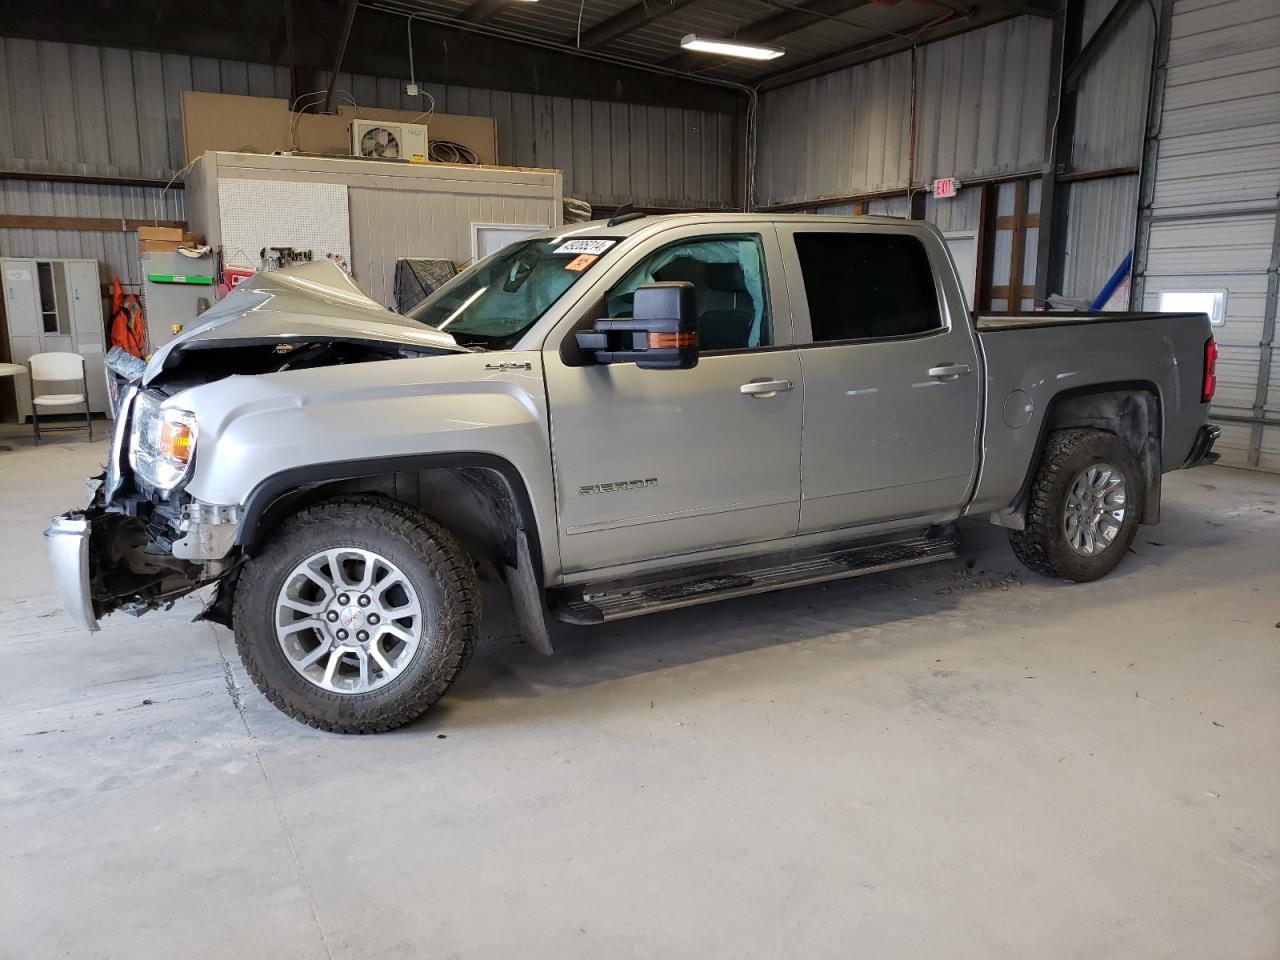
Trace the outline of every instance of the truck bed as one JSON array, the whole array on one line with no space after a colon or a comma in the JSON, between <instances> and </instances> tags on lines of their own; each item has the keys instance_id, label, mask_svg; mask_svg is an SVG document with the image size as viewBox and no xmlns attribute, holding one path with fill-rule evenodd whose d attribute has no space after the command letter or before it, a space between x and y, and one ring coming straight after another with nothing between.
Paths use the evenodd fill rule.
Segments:
<instances>
[{"instance_id":1,"label":"truck bed","mask_svg":"<svg viewBox=\"0 0 1280 960\"><path fill-rule=\"evenodd\" d=\"M1152 320L1171 320L1175 318L1198 318L1204 315L1189 313L1124 312L1114 311L1098 311L1062 312L1054 311L1010 314L1006 313L976 314L975 327L980 332L994 332L1045 327L1055 327L1090 324L1138 322Z\"/></svg>"},{"instance_id":2,"label":"truck bed","mask_svg":"<svg viewBox=\"0 0 1280 960\"><path fill-rule=\"evenodd\" d=\"M1117 310L1081 310L1077 311L1044 311L1031 314L979 314L975 317L974 324L979 333L998 332L1002 330L1025 330L1045 326L1075 326L1081 324L1127 324L1142 320L1170 320L1176 317L1198 317L1204 314L1155 314L1143 311L1138 314Z\"/></svg>"},{"instance_id":3,"label":"truck bed","mask_svg":"<svg viewBox=\"0 0 1280 960\"><path fill-rule=\"evenodd\" d=\"M997 509L1019 491L1035 458L1048 413L1058 399L1076 393L1092 393L1101 390L1148 390L1158 398L1161 422L1161 454L1163 471L1178 468L1190 454L1208 407L1201 402L1205 342L1212 334L1205 314L1093 312L1045 312L1013 314L978 314L974 320L986 373L982 439L983 465L970 512Z\"/></svg>"}]
</instances>

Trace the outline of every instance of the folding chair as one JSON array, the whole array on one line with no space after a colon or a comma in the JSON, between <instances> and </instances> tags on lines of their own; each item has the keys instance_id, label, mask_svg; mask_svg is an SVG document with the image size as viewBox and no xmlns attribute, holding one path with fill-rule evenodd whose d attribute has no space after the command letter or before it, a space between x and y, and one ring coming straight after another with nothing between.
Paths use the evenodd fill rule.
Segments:
<instances>
[{"instance_id":1,"label":"folding chair","mask_svg":"<svg viewBox=\"0 0 1280 960\"><path fill-rule=\"evenodd\" d=\"M85 418L89 439L93 440L84 357L77 353L63 352L51 352L32 355L29 359L33 425L35 444L41 443L40 407L55 409L83 404ZM72 382L79 381L81 393L40 394L37 387L38 382ZM45 427L46 432L64 432L68 430L79 430L78 426L53 429Z\"/></svg>"}]
</instances>

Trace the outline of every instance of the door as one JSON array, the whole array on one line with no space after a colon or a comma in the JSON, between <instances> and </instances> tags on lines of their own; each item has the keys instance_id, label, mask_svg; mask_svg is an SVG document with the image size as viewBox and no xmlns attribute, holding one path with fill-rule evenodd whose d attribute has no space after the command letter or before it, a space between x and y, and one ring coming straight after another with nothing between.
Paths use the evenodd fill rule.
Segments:
<instances>
[{"instance_id":1,"label":"door","mask_svg":"<svg viewBox=\"0 0 1280 960\"><path fill-rule=\"evenodd\" d=\"M36 261L29 259L4 258L0 263L3 273L5 308L9 339L9 356L13 363L25 364L31 355L42 352L41 316ZM30 384L26 375L9 378L14 390L19 420L24 420L31 415Z\"/></svg>"},{"instance_id":2,"label":"door","mask_svg":"<svg viewBox=\"0 0 1280 960\"><path fill-rule=\"evenodd\" d=\"M106 334L101 283L97 261L88 260L67 260L66 265L66 278L76 351L84 357L86 369L86 382L91 410L104 411L109 409L106 392L105 371Z\"/></svg>"},{"instance_id":3,"label":"door","mask_svg":"<svg viewBox=\"0 0 1280 960\"><path fill-rule=\"evenodd\" d=\"M800 533L900 520L917 523L952 517L966 501L977 466L980 371L971 323L957 292L935 280L950 265L939 237L905 227L787 226L779 231L796 313L797 339L805 384Z\"/></svg>"},{"instance_id":4,"label":"door","mask_svg":"<svg viewBox=\"0 0 1280 960\"><path fill-rule=\"evenodd\" d=\"M644 241L597 280L585 302L592 306L567 320L547 339L545 357L563 566L567 574L794 536L798 524L802 388L775 231L770 226L751 227L735 222L725 233L712 234L707 224L673 228ZM598 318L628 316L635 288L656 280L687 280L694 285L699 317L700 361L689 370L644 370L632 364L585 364L572 334Z\"/></svg>"},{"instance_id":5,"label":"door","mask_svg":"<svg viewBox=\"0 0 1280 960\"><path fill-rule=\"evenodd\" d=\"M9 336L16 340L21 338L24 346L37 347L41 333L41 321L40 300L36 275L36 264L35 260L7 258L0 261L3 267L5 306ZM20 361L15 357L15 362L23 362L27 356L40 350L32 349Z\"/></svg>"}]
</instances>

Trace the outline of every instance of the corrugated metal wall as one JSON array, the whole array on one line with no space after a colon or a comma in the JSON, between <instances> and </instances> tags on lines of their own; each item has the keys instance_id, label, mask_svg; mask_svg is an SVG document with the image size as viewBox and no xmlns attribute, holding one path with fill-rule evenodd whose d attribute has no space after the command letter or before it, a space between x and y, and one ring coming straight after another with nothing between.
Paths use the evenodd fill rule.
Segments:
<instances>
[{"instance_id":1,"label":"corrugated metal wall","mask_svg":"<svg viewBox=\"0 0 1280 960\"><path fill-rule=\"evenodd\" d=\"M1063 290L1057 291L1069 298L1090 301L1098 294L1132 248L1135 234L1139 177L1135 174L1073 183L1068 186L1067 231Z\"/></svg>"},{"instance_id":2,"label":"corrugated metal wall","mask_svg":"<svg viewBox=\"0 0 1280 960\"><path fill-rule=\"evenodd\" d=\"M1039 171L1042 167L1052 32L1049 22L1024 16L919 49L917 57L917 185L947 174L969 179ZM911 71L908 53L772 91L762 98L756 190L761 205L785 204L907 188ZM1132 15L1081 81L1077 102L1077 129L1072 149L1071 170L1094 172L1139 164L1154 25L1146 6ZM1092 299L1132 247L1136 224L1137 176L1133 174L1067 186L1069 235L1063 291L1065 296ZM926 217L948 230L977 229L976 190L966 202L960 198L929 204ZM1114 0L1087 0L1082 41L1087 42L1113 5ZM822 213L842 210L829 204Z\"/></svg>"},{"instance_id":3,"label":"corrugated metal wall","mask_svg":"<svg viewBox=\"0 0 1280 960\"><path fill-rule=\"evenodd\" d=\"M1044 18L1021 17L919 48L917 56L917 183L930 182L935 176L988 177L1040 169L1043 158L1051 27ZM758 203L763 206L803 202L907 187L910 136L911 56L904 53L768 92L761 99L756 182Z\"/></svg>"},{"instance_id":4,"label":"corrugated metal wall","mask_svg":"<svg viewBox=\"0 0 1280 960\"><path fill-rule=\"evenodd\" d=\"M161 203L161 189L34 181L0 180L0 214L104 218L184 220L183 190L169 190ZM104 282L115 276L125 285L138 286L141 282L135 234L122 231L85 231L0 228L0 253L7 256L59 257L97 259Z\"/></svg>"},{"instance_id":5,"label":"corrugated metal wall","mask_svg":"<svg viewBox=\"0 0 1280 960\"><path fill-rule=\"evenodd\" d=\"M1226 462L1280 471L1280 426L1261 422L1280 420L1280 396L1276 393L1275 326L1280 240L1277 201L1280 191L1280 6L1271 0L1174 0L1152 208L1143 232L1146 249L1137 258L1144 305L1154 310L1162 290L1227 290L1227 322L1214 330L1221 348L1218 392L1212 412L1241 420L1223 421L1224 434L1219 446Z\"/></svg>"},{"instance_id":6,"label":"corrugated metal wall","mask_svg":"<svg viewBox=\"0 0 1280 960\"><path fill-rule=\"evenodd\" d=\"M1080 81L1076 104L1076 127L1071 153L1072 171L1096 171L1137 166L1141 160L1151 61L1156 29L1150 5L1142 4L1134 10ZM1068 231L1063 289L1058 293L1087 302L1096 296L1133 246L1136 224L1139 182L1136 174L1068 184ZM1081 43L1088 43L1116 0L1086 0Z\"/></svg>"},{"instance_id":7,"label":"corrugated metal wall","mask_svg":"<svg viewBox=\"0 0 1280 960\"><path fill-rule=\"evenodd\" d=\"M182 89L287 98L289 81L285 67L133 50L0 38L0 168L15 170L166 179L184 164L180 104ZM627 199L650 206L729 206L733 118L727 114L423 83L441 112L495 116L497 121L499 161L504 164L562 168L567 192L607 206ZM424 110L425 98L405 96L402 79L340 73L336 86L362 105Z\"/></svg>"},{"instance_id":8,"label":"corrugated metal wall","mask_svg":"<svg viewBox=\"0 0 1280 960\"><path fill-rule=\"evenodd\" d=\"M110 177L169 179L184 163L180 95L183 89L284 98L289 96L287 69L279 66L141 51L0 37L0 170ZM610 210L625 201L655 207L728 207L732 202L733 116L726 114L423 83L441 112L495 116L501 164L561 168L565 173L565 192ZM0 214L143 218L153 216L160 189L0 180ZM16 256L94 257L100 261L103 276L137 284L139 269L134 236L113 233L0 229L0 253ZM340 74L336 87L364 106L422 109L425 98L405 96L402 79ZM182 190L169 190L160 219L182 219Z\"/></svg>"},{"instance_id":9,"label":"corrugated metal wall","mask_svg":"<svg viewBox=\"0 0 1280 960\"><path fill-rule=\"evenodd\" d=\"M1143 134L1142 119L1146 109L1151 56L1155 34L1155 24L1148 4L1139 4L1081 79L1078 87L1076 129L1072 149L1072 167L1081 170L1099 170L1138 164L1141 159ZM1085 0L1082 44L1087 43L1115 4L1115 0Z\"/></svg>"}]
</instances>

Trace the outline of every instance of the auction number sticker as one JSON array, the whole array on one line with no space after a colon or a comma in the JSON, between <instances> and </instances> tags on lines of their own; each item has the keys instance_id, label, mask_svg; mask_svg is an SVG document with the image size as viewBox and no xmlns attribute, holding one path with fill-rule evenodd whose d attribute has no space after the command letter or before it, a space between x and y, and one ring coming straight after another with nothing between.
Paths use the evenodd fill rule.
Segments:
<instances>
[{"instance_id":1,"label":"auction number sticker","mask_svg":"<svg viewBox=\"0 0 1280 960\"><path fill-rule=\"evenodd\" d=\"M577 239L567 241L556 248L555 253L559 255L566 254L580 255L585 254L598 256L604 253L618 241L611 239Z\"/></svg>"},{"instance_id":2,"label":"auction number sticker","mask_svg":"<svg viewBox=\"0 0 1280 960\"><path fill-rule=\"evenodd\" d=\"M588 254L581 254L565 265L564 269L575 272L581 272L585 270L598 259L598 255Z\"/></svg>"}]
</instances>

